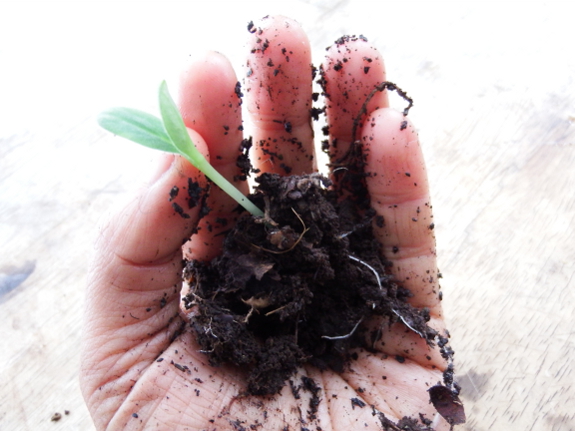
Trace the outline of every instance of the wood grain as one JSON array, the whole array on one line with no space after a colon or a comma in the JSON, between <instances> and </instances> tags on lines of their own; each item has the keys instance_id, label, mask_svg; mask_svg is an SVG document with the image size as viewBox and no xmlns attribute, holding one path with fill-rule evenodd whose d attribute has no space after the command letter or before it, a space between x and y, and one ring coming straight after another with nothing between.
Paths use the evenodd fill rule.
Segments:
<instances>
[{"instance_id":1,"label":"wood grain","mask_svg":"<svg viewBox=\"0 0 575 431\"><path fill-rule=\"evenodd\" d=\"M436 3L340 1L237 2L148 2L135 9L126 3L86 2L1 3L0 60L0 245L0 429L94 429L78 386L78 355L86 268L99 221L147 178L156 155L122 143L97 128L94 115L105 107L119 104L154 109L156 88L161 79L175 74L179 60L202 49L215 48L227 53L241 71L241 41L248 21L270 13L284 13L300 21L308 31L317 64L330 43L343 34L364 34L381 50L386 60L389 78L407 90L416 102L411 114L424 146L432 189L440 268L443 274L444 306L456 354L457 369L469 420L462 430L575 430L574 342L575 322L575 64L572 26L567 3ZM49 420L56 411L63 415L56 424Z\"/></svg>"}]
</instances>

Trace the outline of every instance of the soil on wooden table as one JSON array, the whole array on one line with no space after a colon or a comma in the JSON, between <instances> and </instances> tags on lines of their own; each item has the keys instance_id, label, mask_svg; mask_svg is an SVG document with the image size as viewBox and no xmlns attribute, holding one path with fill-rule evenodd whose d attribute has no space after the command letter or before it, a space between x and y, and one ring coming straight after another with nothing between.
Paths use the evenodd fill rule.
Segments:
<instances>
[{"instance_id":1,"label":"soil on wooden table","mask_svg":"<svg viewBox=\"0 0 575 431\"><path fill-rule=\"evenodd\" d=\"M387 316L392 322L401 319L431 343L438 333L426 324L429 319L428 311L411 307L406 301L411 293L392 281L385 268L390 264L383 257L379 245L372 233L372 223L383 223L370 210L360 211L353 199L338 200L327 179L317 174L282 177L272 174L263 174L257 179L258 185L250 200L266 211L264 218L256 218L248 214L243 215L226 237L223 254L210 262L189 261L183 277L191 283L190 293L184 299L186 306L194 309L191 325L203 350L213 365L232 363L248 370L247 392L256 395L276 394L300 365L306 363L339 371L352 359L351 348L359 346L369 349L376 334L368 334L361 324L376 316Z\"/></svg>"}]
</instances>

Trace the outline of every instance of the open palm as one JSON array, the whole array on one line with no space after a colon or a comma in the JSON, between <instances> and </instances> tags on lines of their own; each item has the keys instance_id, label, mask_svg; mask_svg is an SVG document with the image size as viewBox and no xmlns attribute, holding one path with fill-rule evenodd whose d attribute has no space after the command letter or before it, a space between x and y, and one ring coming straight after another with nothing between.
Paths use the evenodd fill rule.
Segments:
<instances>
[{"instance_id":1,"label":"open palm","mask_svg":"<svg viewBox=\"0 0 575 431\"><path fill-rule=\"evenodd\" d=\"M431 348L418 334L402 323L368 322L383 331L370 352L358 348L357 357L343 373L303 366L278 395L261 397L242 395L245 385L245 371L232 366L211 367L188 328L180 303L182 255L209 260L221 251L221 232L234 222L236 204L213 186L206 204L212 211L200 220L199 207L188 210L185 201L190 178L204 185L206 181L196 169L179 157L165 156L153 181L101 230L89 279L81 379L84 397L98 429L233 430L364 430L399 429L392 425L407 415L443 431L450 427L430 403L428 389L441 381L447 364L438 347ZM220 172L245 192L248 188L236 163L243 135L240 91L244 93L254 141L256 167L263 171L296 174L314 172L316 161L313 156L311 55L308 40L298 24L281 16L264 19L259 26L251 26L246 85L240 90L229 62L221 55L213 52L196 61L182 74L180 109L194 142ZM395 277L412 292L411 305L430 309L430 326L444 334L427 177L417 135L402 114L388 108L386 91L372 97L360 134L365 154L371 205L386 223L373 226ZM369 93L386 78L381 55L362 38L343 38L330 49L323 68L329 130L330 156L334 160L346 151L353 138L353 124ZM173 209L186 208L187 219ZM168 201L176 186L181 192Z\"/></svg>"}]
</instances>

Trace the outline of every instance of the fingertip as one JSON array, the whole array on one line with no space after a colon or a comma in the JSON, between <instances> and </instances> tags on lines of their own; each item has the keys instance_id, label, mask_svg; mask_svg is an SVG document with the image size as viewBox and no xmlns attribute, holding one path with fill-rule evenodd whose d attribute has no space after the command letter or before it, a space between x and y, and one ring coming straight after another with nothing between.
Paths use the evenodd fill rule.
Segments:
<instances>
[{"instance_id":1,"label":"fingertip","mask_svg":"<svg viewBox=\"0 0 575 431\"><path fill-rule=\"evenodd\" d=\"M367 39L347 36L344 36L328 47L326 56L322 66L330 82L336 85L345 86L352 90L360 91L364 87L368 87L370 92L375 84L385 81L386 75L386 70L383 58L378 49L370 44Z\"/></svg>"},{"instance_id":2,"label":"fingertip","mask_svg":"<svg viewBox=\"0 0 575 431\"><path fill-rule=\"evenodd\" d=\"M374 111L364 125L362 132L362 141L366 159L367 185L372 207L376 212L379 219L374 225L374 233L382 246L382 253L392 264L390 270L396 279L412 292L410 303L418 307L429 307L433 315L441 316L438 274L436 259L433 215L430 201L427 175L422 151L416 131L410 121L401 113L389 108Z\"/></svg>"},{"instance_id":3,"label":"fingertip","mask_svg":"<svg viewBox=\"0 0 575 431\"><path fill-rule=\"evenodd\" d=\"M367 119L362 130L361 138L366 156L367 168L370 174L368 185L371 196L377 198L378 202L383 205L390 203L394 204L427 197L429 193L427 175L423 155L416 130L410 120L401 113L391 108L385 108L374 111Z\"/></svg>"},{"instance_id":4,"label":"fingertip","mask_svg":"<svg viewBox=\"0 0 575 431\"><path fill-rule=\"evenodd\" d=\"M189 58L180 75L179 96L179 108L186 126L198 132L208 144L211 154L218 159L210 161L214 165L234 161L238 154L239 147L242 137L241 90L238 86L238 79L231 63L223 54L215 51L206 51Z\"/></svg>"},{"instance_id":5,"label":"fingertip","mask_svg":"<svg viewBox=\"0 0 575 431\"><path fill-rule=\"evenodd\" d=\"M311 48L308 38L300 24L293 20L282 16L270 16L249 27L250 33L247 44L248 52L246 77L245 81L246 105L251 125L254 142L254 163L261 171L282 174L298 174L314 172L316 165L313 142L313 130L311 126L312 92L312 75Z\"/></svg>"},{"instance_id":6,"label":"fingertip","mask_svg":"<svg viewBox=\"0 0 575 431\"><path fill-rule=\"evenodd\" d=\"M268 15L258 20L248 28L250 34L248 38L248 46L254 48L262 54L265 54L266 49L258 50L261 48L269 47L273 39L279 38L284 42L292 42L299 45L309 46L309 40L307 35L301 24L295 19L282 15ZM261 36L265 34L269 44L261 45L262 40Z\"/></svg>"},{"instance_id":7,"label":"fingertip","mask_svg":"<svg viewBox=\"0 0 575 431\"><path fill-rule=\"evenodd\" d=\"M330 136L337 141L337 146L331 149L332 153L345 153L347 146L357 138L354 134L354 124L364 107L367 114L379 108L383 108L389 106L387 91L376 92L368 102L368 99L378 84L386 80L386 72L383 58L377 49L370 44L365 38L345 36L336 41L328 50L326 57L322 65L322 76L323 90L326 97L326 110L329 127ZM364 115L359 121L366 119Z\"/></svg>"},{"instance_id":8,"label":"fingertip","mask_svg":"<svg viewBox=\"0 0 575 431\"><path fill-rule=\"evenodd\" d=\"M226 56L218 51L216 51L209 49L199 49L188 55L181 72L181 76L185 77L186 75L195 74L200 71L196 70L206 64L210 64L227 66L228 65L232 65Z\"/></svg>"},{"instance_id":9,"label":"fingertip","mask_svg":"<svg viewBox=\"0 0 575 431\"><path fill-rule=\"evenodd\" d=\"M221 85L222 82L234 85L237 81L235 72L231 63L227 57L219 52L211 50L204 50L190 55L186 60L180 72L180 85L179 89L180 101L180 105L183 115L194 106L188 106L189 98L194 96L199 90L203 90L207 86L211 89L217 90L226 85ZM187 124L188 128L192 126ZM215 83L219 85L212 85Z\"/></svg>"},{"instance_id":10,"label":"fingertip","mask_svg":"<svg viewBox=\"0 0 575 431\"><path fill-rule=\"evenodd\" d=\"M280 119L284 117L288 118L293 125L302 124L309 122L309 111L311 100L312 87L311 66L311 47L305 31L297 21L283 16L271 16L264 18L255 24L250 33L247 44L249 54L247 63L246 80L246 90L249 94L247 101L248 111L267 123L269 118ZM265 125L271 127L273 122Z\"/></svg>"}]
</instances>

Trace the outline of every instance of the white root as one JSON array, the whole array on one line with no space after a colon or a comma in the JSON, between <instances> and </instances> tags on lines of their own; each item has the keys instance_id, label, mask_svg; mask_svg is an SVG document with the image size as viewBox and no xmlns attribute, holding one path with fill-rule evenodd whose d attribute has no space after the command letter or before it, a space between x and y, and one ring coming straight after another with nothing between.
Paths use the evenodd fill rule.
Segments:
<instances>
[{"instance_id":1,"label":"white root","mask_svg":"<svg viewBox=\"0 0 575 431\"><path fill-rule=\"evenodd\" d=\"M339 336L328 336L324 335L320 338L331 340L337 340L346 339L350 337L351 337L363 320L363 316L355 325L351 331L351 332L345 335Z\"/></svg>"}]
</instances>

